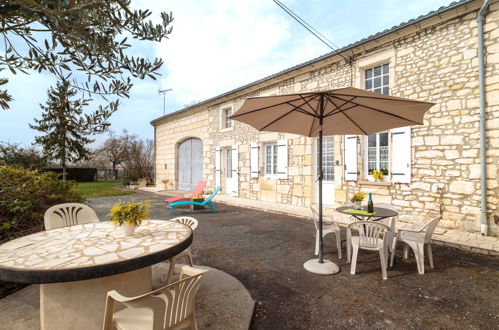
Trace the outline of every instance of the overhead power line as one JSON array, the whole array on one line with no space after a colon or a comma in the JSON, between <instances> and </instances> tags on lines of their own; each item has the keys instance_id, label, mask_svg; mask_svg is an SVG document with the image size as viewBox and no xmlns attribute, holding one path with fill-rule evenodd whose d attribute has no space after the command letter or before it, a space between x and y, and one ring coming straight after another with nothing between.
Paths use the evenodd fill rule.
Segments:
<instances>
[{"instance_id":1,"label":"overhead power line","mask_svg":"<svg viewBox=\"0 0 499 330\"><path fill-rule=\"evenodd\" d=\"M339 47L313 27L304 20L281 2L277 0L273 0L274 4L275 3L289 15L324 44L333 51L338 52ZM338 53L345 61L350 62L350 60L340 53Z\"/></svg>"}]
</instances>

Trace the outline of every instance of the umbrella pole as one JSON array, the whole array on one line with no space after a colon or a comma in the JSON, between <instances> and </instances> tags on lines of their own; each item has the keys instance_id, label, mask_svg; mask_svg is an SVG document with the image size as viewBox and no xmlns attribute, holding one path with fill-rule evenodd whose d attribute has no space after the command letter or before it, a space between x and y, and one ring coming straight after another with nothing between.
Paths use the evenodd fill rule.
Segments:
<instances>
[{"instance_id":1,"label":"umbrella pole","mask_svg":"<svg viewBox=\"0 0 499 330\"><path fill-rule=\"evenodd\" d=\"M319 263L324 263L323 258L323 200L323 188L322 184L323 178L323 129L322 131L323 123L323 119L321 115L320 122L320 128L318 146L319 151L318 168L319 175L318 179L319 185L318 189L319 201L319 207L318 209L319 217Z\"/></svg>"},{"instance_id":2,"label":"umbrella pole","mask_svg":"<svg viewBox=\"0 0 499 330\"><path fill-rule=\"evenodd\" d=\"M318 161L319 177L319 211L319 259L312 259L304 263L304 268L308 271L316 274L325 275L330 275L335 274L339 272L339 267L334 263L330 261L323 259L323 211L322 195L323 165L323 124L324 102L324 95L321 95L320 102L320 108L319 125L320 125L318 146L319 150L319 157Z\"/></svg>"}]
</instances>

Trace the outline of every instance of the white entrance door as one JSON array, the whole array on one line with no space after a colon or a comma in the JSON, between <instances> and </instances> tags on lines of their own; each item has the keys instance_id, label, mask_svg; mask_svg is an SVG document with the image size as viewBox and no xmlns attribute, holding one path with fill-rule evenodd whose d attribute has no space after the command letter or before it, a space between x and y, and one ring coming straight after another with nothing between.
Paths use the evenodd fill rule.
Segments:
<instances>
[{"instance_id":1,"label":"white entrance door","mask_svg":"<svg viewBox=\"0 0 499 330\"><path fill-rule=\"evenodd\" d=\"M334 205L335 190L334 181L334 136L323 137L323 205ZM315 202L318 203L319 199L318 189L319 181L317 180L319 172L318 164L319 152L318 143L318 139L315 140L314 155L315 153L314 162L315 198Z\"/></svg>"},{"instance_id":2,"label":"white entrance door","mask_svg":"<svg viewBox=\"0 0 499 330\"><path fill-rule=\"evenodd\" d=\"M226 189L226 193L234 196L238 196L238 149L236 144L230 148L226 149L225 166L225 179L226 183L225 185Z\"/></svg>"}]
</instances>

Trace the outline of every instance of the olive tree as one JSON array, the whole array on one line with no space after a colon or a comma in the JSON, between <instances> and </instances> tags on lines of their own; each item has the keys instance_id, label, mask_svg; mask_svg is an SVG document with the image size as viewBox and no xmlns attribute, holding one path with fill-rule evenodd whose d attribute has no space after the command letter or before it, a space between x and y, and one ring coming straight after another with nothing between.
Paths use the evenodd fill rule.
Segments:
<instances>
[{"instance_id":1,"label":"olive tree","mask_svg":"<svg viewBox=\"0 0 499 330\"><path fill-rule=\"evenodd\" d=\"M96 94L105 97L111 95L128 98L133 78L143 79L147 77L154 79L163 63L158 57L153 60L132 56L126 53L131 46L129 38L159 42L171 33L172 13L160 13L161 21L158 25L149 20L151 14L150 10L131 10L130 0L3 0L0 4L0 34L2 39L0 43L0 71L7 69L16 74L17 72L48 71L60 80L64 80L87 95ZM7 109L12 99L7 90L3 88L0 92L0 107ZM8 84L8 79L0 76L0 87Z\"/></svg>"}]
</instances>

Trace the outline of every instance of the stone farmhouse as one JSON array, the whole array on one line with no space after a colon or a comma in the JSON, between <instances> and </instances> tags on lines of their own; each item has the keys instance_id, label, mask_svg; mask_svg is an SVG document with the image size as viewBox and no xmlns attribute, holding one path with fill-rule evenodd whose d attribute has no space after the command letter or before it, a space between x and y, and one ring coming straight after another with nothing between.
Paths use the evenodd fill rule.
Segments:
<instances>
[{"instance_id":1,"label":"stone farmhouse","mask_svg":"<svg viewBox=\"0 0 499 330\"><path fill-rule=\"evenodd\" d=\"M349 86L366 89L370 91L437 103L425 116L425 125L405 127L367 136L331 136L324 139L324 203L336 207L349 203L352 194L357 191L372 192L374 201L392 203L400 210L401 220L442 215L441 227L498 235L499 211L499 188L498 175L499 153L499 1L493 0L483 12L484 88L480 89L479 25L477 17L483 2L462 0L364 39L340 49L257 81L153 120L156 146L156 184L167 189L192 190L200 178L207 180L207 191L221 184L223 193L247 199L306 207L317 202L317 152L316 139L296 135L258 131L249 126L229 119L230 114L236 111L247 97L332 89ZM486 171L481 170L480 145L480 95L485 99L485 153ZM369 173L373 168L384 172L384 182L375 182ZM482 209L482 185L486 192L486 207Z\"/></svg>"}]
</instances>

